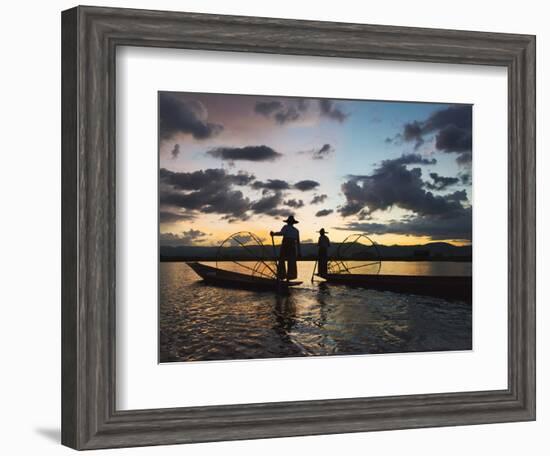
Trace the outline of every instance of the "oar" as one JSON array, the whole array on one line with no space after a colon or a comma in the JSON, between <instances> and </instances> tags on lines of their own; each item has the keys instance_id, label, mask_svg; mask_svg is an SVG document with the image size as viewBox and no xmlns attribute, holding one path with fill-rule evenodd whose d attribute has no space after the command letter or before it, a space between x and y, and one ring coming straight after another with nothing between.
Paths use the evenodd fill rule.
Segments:
<instances>
[{"instance_id":1,"label":"oar","mask_svg":"<svg viewBox=\"0 0 550 456\"><path fill-rule=\"evenodd\" d=\"M314 278L315 272L317 265L317 259L314 264L313 272L312 273L311 280L312 284L314 282Z\"/></svg>"}]
</instances>

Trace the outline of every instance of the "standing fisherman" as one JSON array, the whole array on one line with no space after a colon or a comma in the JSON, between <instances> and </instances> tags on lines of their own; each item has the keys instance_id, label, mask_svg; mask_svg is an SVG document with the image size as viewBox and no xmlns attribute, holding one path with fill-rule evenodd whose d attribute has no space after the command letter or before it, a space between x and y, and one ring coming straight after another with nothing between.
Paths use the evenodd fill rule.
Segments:
<instances>
[{"instance_id":1,"label":"standing fisherman","mask_svg":"<svg viewBox=\"0 0 550 456\"><path fill-rule=\"evenodd\" d=\"M284 221L287 224L278 232L270 232L271 237L279 236L283 237L280 251L277 274L280 279L284 279L291 280L297 278L297 257L301 257L301 249L298 229L293 226L299 222L291 215ZM285 260L287 263L287 267L285 267Z\"/></svg>"},{"instance_id":2,"label":"standing fisherman","mask_svg":"<svg viewBox=\"0 0 550 456\"><path fill-rule=\"evenodd\" d=\"M326 234L327 232L322 227L319 232L320 235L318 241L318 275L323 277L327 274L328 260L328 249L330 246L330 241Z\"/></svg>"}]
</instances>

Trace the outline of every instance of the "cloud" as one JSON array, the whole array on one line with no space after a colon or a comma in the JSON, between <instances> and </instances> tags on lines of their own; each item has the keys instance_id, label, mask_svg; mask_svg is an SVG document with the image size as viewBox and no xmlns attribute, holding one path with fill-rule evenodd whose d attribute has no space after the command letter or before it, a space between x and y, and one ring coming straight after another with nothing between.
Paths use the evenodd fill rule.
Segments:
<instances>
[{"instance_id":1,"label":"cloud","mask_svg":"<svg viewBox=\"0 0 550 456\"><path fill-rule=\"evenodd\" d=\"M365 222L353 222L338 228L348 231L353 231L364 232L368 234L394 234L412 236L425 236L429 237L433 240L453 239L468 240L472 239L472 208L466 208L448 216L437 216L419 215L397 221L392 221L386 224Z\"/></svg>"},{"instance_id":2,"label":"cloud","mask_svg":"<svg viewBox=\"0 0 550 456\"><path fill-rule=\"evenodd\" d=\"M461 165L467 165L471 164L472 160L472 153L470 152L462 152L456 159L457 163Z\"/></svg>"},{"instance_id":3,"label":"cloud","mask_svg":"<svg viewBox=\"0 0 550 456\"><path fill-rule=\"evenodd\" d=\"M314 195L314 196L310 202L310 204L319 204L325 201L328 197L328 195L324 194L320 194L322 195Z\"/></svg>"},{"instance_id":4,"label":"cloud","mask_svg":"<svg viewBox=\"0 0 550 456\"><path fill-rule=\"evenodd\" d=\"M345 121L349 115L345 113L337 107L333 101L328 99L320 99L319 103L321 111L321 115L330 119L335 120L341 123Z\"/></svg>"},{"instance_id":5,"label":"cloud","mask_svg":"<svg viewBox=\"0 0 550 456\"><path fill-rule=\"evenodd\" d=\"M172 159L176 159L179 156L180 152L180 146L179 144L175 144L173 150L172 148L171 155Z\"/></svg>"},{"instance_id":6,"label":"cloud","mask_svg":"<svg viewBox=\"0 0 550 456\"><path fill-rule=\"evenodd\" d=\"M300 122L307 120L325 118L339 122L343 122L347 119L349 115L341 110L333 100L323 99L316 100L301 98L281 98L281 99L265 101L257 101L253 110L258 114L273 120L280 125L285 125Z\"/></svg>"},{"instance_id":7,"label":"cloud","mask_svg":"<svg viewBox=\"0 0 550 456\"><path fill-rule=\"evenodd\" d=\"M335 151L334 147L327 143L320 147L321 148L306 150L308 151L298 152L301 154L310 154L313 160L320 160L326 158Z\"/></svg>"},{"instance_id":8,"label":"cloud","mask_svg":"<svg viewBox=\"0 0 550 456\"><path fill-rule=\"evenodd\" d=\"M273 194L263 197L255 202L251 206L251 210L256 213L267 213L272 210L277 208L277 206L281 204L283 200L282 192L274 192Z\"/></svg>"},{"instance_id":9,"label":"cloud","mask_svg":"<svg viewBox=\"0 0 550 456\"><path fill-rule=\"evenodd\" d=\"M452 105L452 106L436 111L423 121L415 121L404 124L402 131L392 138L387 138L385 142L413 142L416 149L423 145L428 137L435 136L435 149L447 153L458 153L457 161L461 164L466 164L471 162L472 141L472 107L469 105Z\"/></svg>"},{"instance_id":10,"label":"cloud","mask_svg":"<svg viewBox=\"0 0 550 456\"><path fill-rule=\"evenodd\" d=\"M205 242L211 234L198 230L192 229L186 230L188 231L183 231L179 234L169 233L161 233L159 237L160 244L164 246L194 245L200 243Z\"/></svg>"},{"instance_id":11,"label":"cloud","mask_svg":"<svg viewBox=\"0 0 550 456\"><path fill-rule=\"evenodd\" d=\"M258 161L273 161L281 157L282 155L266 145L258 145L260 146L230 147L221 147L209 150L206 153L216 158L219 158L223 160L235 161L239 160L260 162Z\"/></svg>"},{"instance_id":12,"label":"cloud","mask_svg":"<svg viewBox=\"0 0 550 456\"><path fill-rule=\"evenodd\" d=\"M192 172L175 172L162 168L160 172L160 205L163 210L172 209L222 214L229 220L241 219L245 221L248 217L247 212L250 207L251 202L240 190L236 190L232 187L248 185L254 179L253 175L243 172L231 174L222 169L209 169Z\"/></svg>"},{"instance_id":13,"label":"cloud","mask_svg":"<svg viewBox=\"0 0 550 456\"><path fill-rule=\"evenodd\" d=\"M333 213L335 211L332 209L323 209L318 211L317 211L315 215L317 217L322 217L327 216Z\"/></svg>"},{"instance_id":14,"label":"cloud","mask_svg":"<svg viewBox=\"0 0 550 456\"><path fill-rule=\"evenodd\" d=\"M397 165L408 165L412 164L427 165L433 165L437 163L437 160L434 158L428 159L423 157L419 154L415 153L411 153L409 154L404 154L400 157L396 159L391 160L387 160L387 161Z\"/></svg>"},{"instance_id":15,"label":"cloud","mask_svg":"<svg viewBox=\"0 0 550 456\"><path fill-rule=\"evenodd\" d=\"M309 108L310 102L306 99L296 98L298 99L288 99L265 101L258 101L255 105L255 112L264 116L275 120L278 124L283 125L301 120L306 114Z\"/></svg>"},{"instance_id":16,"label":"cloud","mask_svg":"<svg viewBox=\"0 0 550 456\"><path fill-rule=\"evenodd\" d=\"M423 136L424 131L421 122L416 121L409 123L405 124L403 129L402 136L403 140L407 142L414 141L415 143L415 148L419 147L424 143Z\"/></svg>"},{"instance_id":17,"label":"cloud","mask_svg":"<svg viewBox=\"0 0 550 456\"><path fill-rule=\"evenodd\" d=\"M432 178L433 182L434 183L428 182L425 183L426 188L432 190L436 190L441 191L460 182L460 179L457 177L449 177L441 176L437 173L433 172L428 175Z\"/></svg>"},{"instance_id":18,"label":"cloud","mask_svg":"<svg viewBox=\"0 0 550 456\"><path fill-rule=\"evenodd\" d=\"M174 172L164 168L160 168L160 179L161 183L165 183L173 186L177 189L184 190L197 190L202 189L209 185L225 186L236 185L242 186L250 184L256 177L249 173L241 171L235 174L228 173L223 169L208 169L191 172Z\"/></svg>"},{"instance_id":19,"label":"cloud","mask_svg":"<svg viewBox=\"0 0 550 456\"><path fill-rule=\"evenodd\" d=\"M160 92L159 97L159 132L161 139L168 139L179 133L189 134L194 138L198 140L204 140L216 136L223 130L223 126L219 124L208 122L208 113L206 107L198 101L185 99L175 94Z\"/></svg>"},{"instance_id":20,"label":"cloud","mask_svg":"<svg viewBox=\"0 0 550 456\"><path fill-rule=\"evenodd\" d=\"M444 197L447 201L458 202L464 201L467 202L468 200L467 194L465 190L461 190L459 191L455 191L455 192L444 195Z\"/></svg>"},{"instance_id":21,"label":"cloud","mask_svg":"<svg viewBox=\"0 0 550 456\"><path fill-rule=\"evenodd\" d=\"M460 212L463 208L459 202L445 198L445 195L435 195L431 192L425 190L425 183L422 179L422 170L418 168L409 169L405 166L403 157L393 160L384 160L370 175L354 176L342 184L341 189L346 199L346 203L339 208L339 212L345 217L356 214L363 218L375 211L381 211L389 209L394 206L411 211L419 215L441 215L456 212ZM409 158L406 163L411 163Z\"/></svg>"},{"instance_id":22,"label":"cloud","mask_svg":"<svg viewBox=\"0 0 550 456\"><path fill-rule=\"evenodd\" d=\"M283 104L279 101L260 101L255 103L255 112L263 115L268 117L275 112L283 109Z\"/></svg>"},{"instance_id":23,"label":"cloud","mask_svg":"<svg viewBox=\"0 0 550 456\"><path fill-rule=\"evenodd\" d=\"M212 213L221 214L232 220L247 220L248 216L246 213L250 207L250 202L249 198L245 197L241 191L235 190L231 190L223 186L208 186L206 188L192 192L177 192L163 191L161 194L161 205L181 208L187 210L195 210L204 213Z\"/></svg>"},{"instance_id":24,"label":"cloud","mask_svg":"<svg viewBox=\"0 0 550 456\"><path fill-rule=\"evenodd\" d=\"M460 172L458 176L460 180L463 185L471 185L471 173L469 172Z\"/></svg>"},{"instance_id":25,"label":"cloud","mask_svg":"<svg viewBox=\"0 0 550 456\"><path fill-rule=\"evenodd\" d=\"M279 179L268 179L267 182L260 181L256 181L252 183L251 187L255 189L278 190L282 190L289 189L291 185L287 182Z\"/></svg>"},{"instance_id":26,"label":"cloud","mask_svg":"<svg viewBox=\"0 0 550 456\"><path fill-rule=\"evenodd\" d=\"M293 187L301 191L308 191L313 189L319 186L319 182L318 182L311 180L304 180L297 182L296 182Z\"/></svg>"},{"instance_id":27,"label":"cloud","mask_svg":"<svg viewBox=\"0 0 550 456\"><path fill-rule=\"evenodd\" d=\"M284 202L285 205L296 209L304 206L304 204L303 200L299 199L300 200L294 199L290 199L285 201Z\"/></svg>"},{"instance_id":28,"label":"cloud","mask_svg":"<svg viewBox=\"0 0 550 456\"><path fill-rule=\"evenodd\" d=\"M166 210L161 210L159 213L159 223L171 223L181 221L186 221L191 220L195 218L195 214L189 212L185 212Z\"/></svg>"},{"instance_id":29,"label":"cloud","mask_svg":"<svg viewBox=\"0 0 550 456\"><path fill-rule=\"evenodd\" d=\"M370 175L352 176L342 184L342 190L347 202L338 209L342 216L358 215L359 220L352 221L340 229L355 231L362 231L373 234L397 234L423 236L428 236L434 239L471 239L472 210L468 203L466 190L458 190L451 193L436 195L425 189L430 186L437 186L439 191L459 182L460 178L447 178L434 173L429 174L433 182L425 182L422 178L422 168L416 167L408 170L407 165L414 164L423 164L421 156L412 154L391 160L384 160ZM393 207L397 207L412 212L400 220L393 220L387 223L377 223L367 221L375 211L383 211Z\"/></svg>"},{"instance_id":30,"label":"cloud","mask_svg":"<svg viewBox=\"0 0 550 456\"><path fill-rule=\"evenodd\" d=\"M283 196L281 192L277 191L267 196L265 196L258 200L252 203L250 208L253 213L258 214L263 214L271 216L287 216L293 213L288 209L279 207L283 202Z\"/></svg>"},{"instance_id":31,"label":"cloud","mask_svg":"<svg viewBox=\"0 0 550 456\"><path fill-rule=\"evenodd\" d=\"M254 175L246 172L230 173L223 169L207 169L190 172L175 172L161 167L160 174L160 199L161 211L160 215L161 223L168 223L191 219L196 212L221 214L227 221L247 220L251 214L263 214L273 216L286 216L293 213L289 208L298 209L304 206L304 201L296 198L290 198L284 201L284 190L295 188L309 190L318 186L318 182L308 180L300 181L293 186L284 180L276 179L269 179L265 181L256 181ZM242 191L236 188L246 186L258 190L262 190L263 195L260 199L252 200L244 195Z\"/></svg>"},{"instance_id":32,"label":"cloud","mask_svg":"<svg viewBox=\"0 0 550 456\"><path fill-rule=\"evenodd\" d=\"M464 129L451 124L440 130L436 137L436 141L435 145L437 149L447 152L461 152L470 151L472 147L472 134L471 130Z\"/></svg>"}]
</instances>

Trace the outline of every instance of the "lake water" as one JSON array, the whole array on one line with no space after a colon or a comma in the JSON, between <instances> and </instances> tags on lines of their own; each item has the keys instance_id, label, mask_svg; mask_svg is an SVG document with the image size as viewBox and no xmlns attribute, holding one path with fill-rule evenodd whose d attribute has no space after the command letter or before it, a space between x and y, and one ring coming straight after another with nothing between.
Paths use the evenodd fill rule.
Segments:
<instances>
[{"instance_id":1,"label":"lake water","mask_svg":"<svg viewBox=\"0 0 550 456\"><path fill-rule=\"evenodd\" d=\"M224 360L289 357L460 350L470 350L472 345L472 316L470 304L431 297L418 296L341 286L331 286L321 282L310 283L314 262L299 262L298 267L299 279L304 282L284 297L272 292L260 292L220 288L202 283L197 275L184 263L160 263L160 362ZM471 262L382 262L380 274L439 275L471 275Z\"/></svg>"}]
</instances>

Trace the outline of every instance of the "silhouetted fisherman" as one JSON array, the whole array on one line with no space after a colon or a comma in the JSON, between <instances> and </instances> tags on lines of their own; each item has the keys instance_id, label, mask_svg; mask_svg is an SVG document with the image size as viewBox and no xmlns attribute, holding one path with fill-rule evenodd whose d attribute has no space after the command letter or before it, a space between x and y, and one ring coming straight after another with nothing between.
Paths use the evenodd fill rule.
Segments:
<instances>
[{"instance_id":1,"label":"silhouetted fisherman","mask_svg":"<svg viewBox=\"0 0 550 456\"><path fill-rule=\"evenodd\" d=\"M318 247L318 275L322 277L326 275L328 271L327 272L328 264L328 249L330 246L330 241L326 234L327 232L322 227L319 232L320 235L317 243Z\"/></svg>"},{"instance_id":2,"label":"silhouetted fisherman","mask_svg":"<svg viewBox=\"0 0 550 456\"><path fill-rule=\"evenodd\" d=\"M270 236L283 236L279 257L277 274L280 279L284 279L291 280L297 278L297 257L301 257L301 251L299 233L298 229L293 226L298 223L291 214L284 222L287 224L278 232L270 232ZM285 260L287 263L287 267L285 267Z\"/></svg>"}]
</instances>

